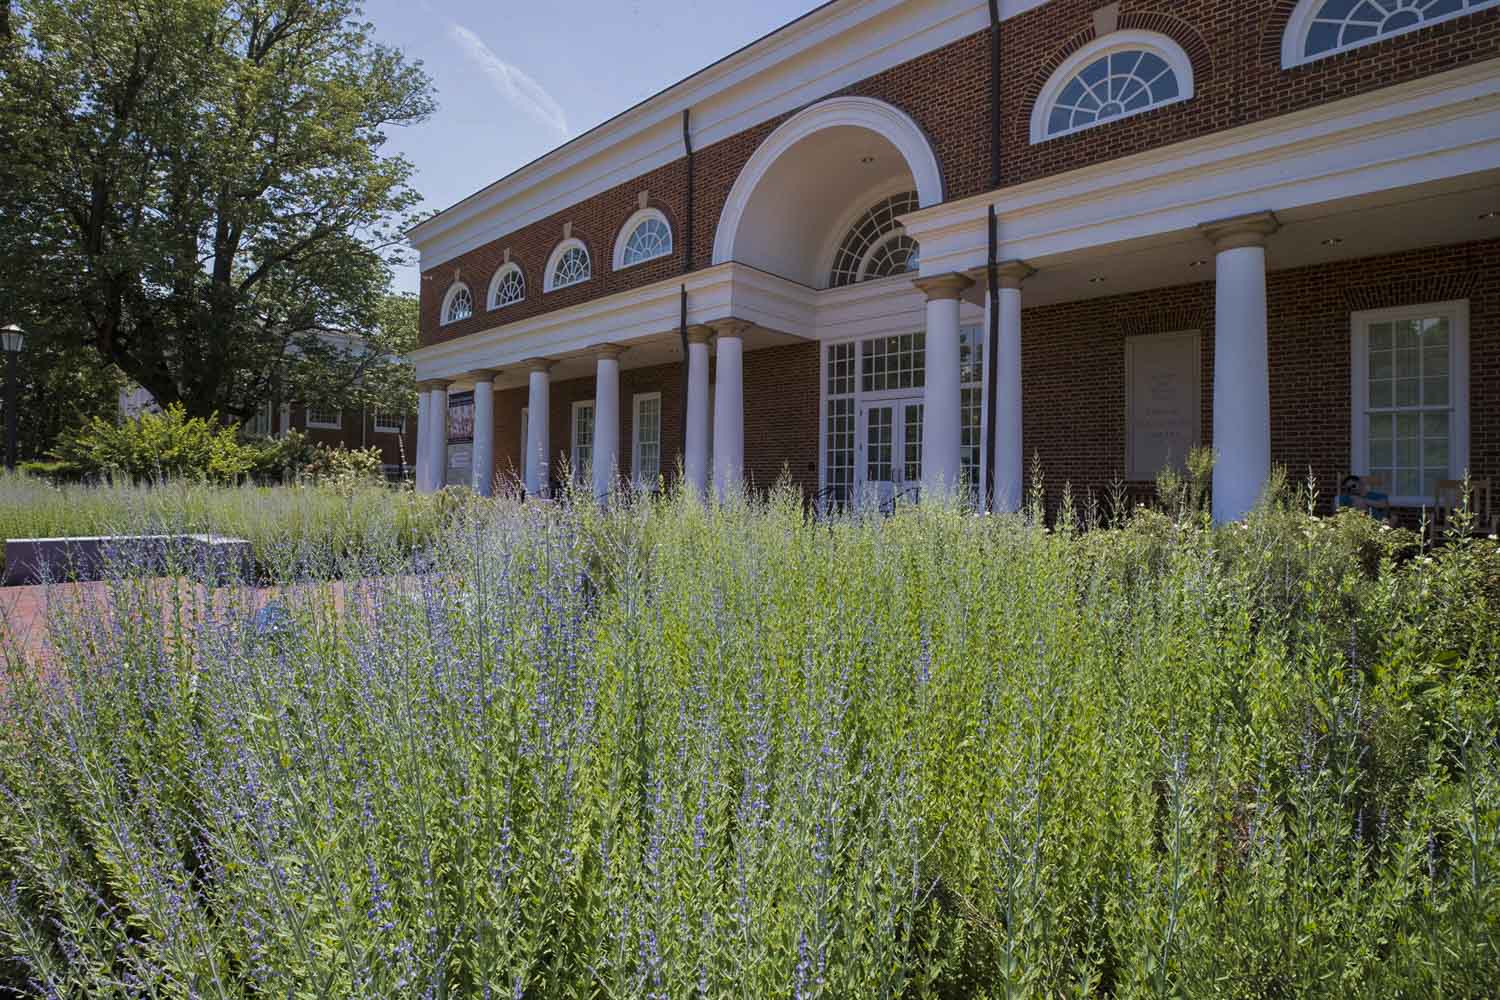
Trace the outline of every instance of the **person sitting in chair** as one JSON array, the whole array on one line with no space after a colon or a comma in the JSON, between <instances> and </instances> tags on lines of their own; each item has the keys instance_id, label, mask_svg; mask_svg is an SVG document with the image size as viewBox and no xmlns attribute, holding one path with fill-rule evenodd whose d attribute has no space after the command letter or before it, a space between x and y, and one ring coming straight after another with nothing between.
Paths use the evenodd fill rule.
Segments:
<instances>
[{"instance_id":1,"label":"person sitting in chair","mask_svg":"<svg viewBox=\"0 0 1500 1000\"><path fill-rule=\"evenodd\" d=\"M1350 474L1342 480L1340 492L1336 500L1336 511L1347 508L1366 512L1380 520L1389 520L1392 515L1388 494L1369 489L1359 476Z\"/></svg>"}]
</instances>

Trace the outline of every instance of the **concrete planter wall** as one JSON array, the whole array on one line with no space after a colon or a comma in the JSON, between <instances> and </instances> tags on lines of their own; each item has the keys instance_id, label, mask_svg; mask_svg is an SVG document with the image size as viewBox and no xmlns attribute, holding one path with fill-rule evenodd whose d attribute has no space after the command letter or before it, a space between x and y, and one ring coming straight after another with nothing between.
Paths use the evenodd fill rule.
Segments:
<instances>
[{"instance_id":1,"label":"concrete planter wall","mask_svg":"<svg viewBox=\"0 0 1500 1000\"><path fill-rule=\"evenodd\" d=\"M246 580L253 575L255 566L250 542L242 539L203 534L187 535L118 536L59 538L8 539L6 543L3 586L31 585L49 582L100 580L111 566L129 567L132 574L160 575L173 571Z\"/></svg>"}]
</instances>

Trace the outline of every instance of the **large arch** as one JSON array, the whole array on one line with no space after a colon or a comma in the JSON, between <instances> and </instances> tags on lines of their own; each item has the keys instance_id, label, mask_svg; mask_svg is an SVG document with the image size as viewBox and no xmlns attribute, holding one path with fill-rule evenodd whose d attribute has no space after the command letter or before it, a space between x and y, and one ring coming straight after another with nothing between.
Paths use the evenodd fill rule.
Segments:
<instances>
[{"instance_id":1,"label":"large arch","mask_svg":"<svg viewBox=\"0 0 1500 1000\"><path fill-rule=\"evenodd\" d=\"M870 192L887 189L904 178L917 193L920 207L928 207L944 201L943 179L938 160L926 135L909 115L885 102L865 97L838 97L817 103L788 119L765 139L740 171L725 203L714 240L713 264L738 260L821 288L822 282L816 270L823 265L831 230Z\"/></svg>"}]
</instances>

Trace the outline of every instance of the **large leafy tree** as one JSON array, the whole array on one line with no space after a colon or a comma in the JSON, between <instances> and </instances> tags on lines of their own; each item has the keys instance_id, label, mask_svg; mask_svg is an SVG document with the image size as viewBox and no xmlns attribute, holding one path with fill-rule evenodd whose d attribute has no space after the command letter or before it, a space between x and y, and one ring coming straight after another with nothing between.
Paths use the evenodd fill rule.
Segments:
<instances>
[{"instance_id":1,"label":"large leafy tree","mask_svg":"<svg viewBox=\"0 0 1500 1000\"><path fill-rule=\"evenodd\" d=\"M398 354L411 346L410 304L386 295L392 266L402 261L401 226L416 200L408 160L382 153L386 130L420 121L432 111L432 87L422 68L373 38L356 0L0 0L0 323L16 317L60 351L69 345L88 348L165 403L181 402L190 414L246 417L271 396L347 403L406 401Z\"/></svg>"}]
</instances>

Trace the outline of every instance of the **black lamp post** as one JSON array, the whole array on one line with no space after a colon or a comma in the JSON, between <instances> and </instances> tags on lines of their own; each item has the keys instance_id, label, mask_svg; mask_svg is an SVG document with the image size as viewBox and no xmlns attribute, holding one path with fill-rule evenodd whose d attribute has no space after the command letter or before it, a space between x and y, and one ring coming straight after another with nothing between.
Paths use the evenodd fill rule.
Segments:
<instances>
[{"instance_id":1,"label":"black lamp post","mask_svg":"<svg viewBox=\"0 0 1500 1000\"><path fill-rule=\"evenodd\" d=\"M0 345L3 349L7 359L6 398L6 450L5 469L14 470L17 458L17 366L20 354L24 346L24 334L19 326L12 324L0 330Z\"/></svg>"}]
</instances>

